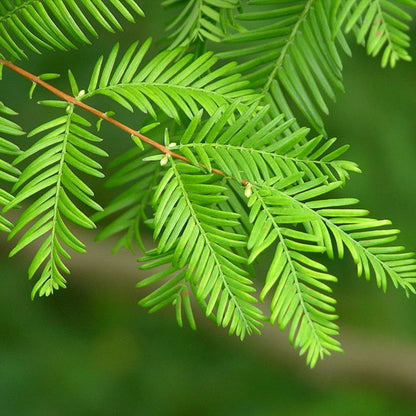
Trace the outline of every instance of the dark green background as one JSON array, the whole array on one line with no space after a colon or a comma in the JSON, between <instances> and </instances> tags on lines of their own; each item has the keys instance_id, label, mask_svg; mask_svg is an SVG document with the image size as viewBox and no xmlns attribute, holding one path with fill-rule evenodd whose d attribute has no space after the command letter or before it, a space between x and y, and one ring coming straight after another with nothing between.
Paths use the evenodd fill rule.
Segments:
<instances>
[{"instance_id":1,"label":"dark green background","mask_svg":"<svg viewBox=\"0 0 416 416\"><path fill-rule=\"evenodd\" d=\"M31 283L26 280L29 253L10 260L6 257L10 248L2 239L0 262L0 411L2 415L163 415L171 416L206 415L347 415L414 415L416 411L416 375L412 372L416 362L416 298L407 299L392 287L385 295L376 288L375 283L356 278L351 261L330 263L331 270L340 280L335 289L345 354L331 357L311 372L287 345L286 334L275 330L274 336L257 337L241 343L209 323L201 323L198 332L178 328L170 311L151 316L135 305L141 293L133 287L138 278L134 258L126 254L111 257L105 245L91 246L91 254L70 276L68 289L50 298L30 300ZM389 218L402 230L401 243L416 250L416 222L414 218L416 203L416 94L416 63L400 63L396 69L380 70L378 59L369 59L361 48L353 47L353 59L345 58L345 94L339 96L327 121L330 133L351 146L348 157L359 163L364 173L353 177L343 193L347 196L357 196L375 218ZM163 27L159 5L143 2L148 18L126 28L122 34L104 36L92 46L68 53L47 53L21 65L33 73L73 71L85 88L94 61L118 39L125 47L135 40L143 41L150 33L159 38ZM24 97L30 84L5 69L4 80L0 85L0 98L19 112L18 122L28 131L47 117L47 111ZM115 154L128 146L128 138L108 128L106 147ZM141 118L124 118L120 111L119 117L137 128ZM67 90L64 80L54 83ZM37 97L51 97L37 90Z\"/></svg>"}]
</instances>

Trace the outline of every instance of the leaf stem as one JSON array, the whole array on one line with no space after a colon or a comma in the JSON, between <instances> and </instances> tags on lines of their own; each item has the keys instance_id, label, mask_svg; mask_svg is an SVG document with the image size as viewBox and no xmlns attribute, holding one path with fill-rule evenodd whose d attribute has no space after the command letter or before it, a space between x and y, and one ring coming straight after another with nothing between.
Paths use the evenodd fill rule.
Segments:
<instances>
[{"instance_id":1,"label":"leaf stem","mask_svg":"<svg viewBox=\"0 0 416 416\"><path fill-rule=\"evenodd\" d=\"M269 91L272 82L275 78L276 73L282 66L289 52L289 48L290 48L295 38L299 32L301 26L305 20L315 1L316 0L309 0L306 4L302 12L292 30L288 38L286 43L282 49L280 53L279 57L272 71L269 76L266 84L263 89L264 94Z\"/></svg>"}]
</instances>

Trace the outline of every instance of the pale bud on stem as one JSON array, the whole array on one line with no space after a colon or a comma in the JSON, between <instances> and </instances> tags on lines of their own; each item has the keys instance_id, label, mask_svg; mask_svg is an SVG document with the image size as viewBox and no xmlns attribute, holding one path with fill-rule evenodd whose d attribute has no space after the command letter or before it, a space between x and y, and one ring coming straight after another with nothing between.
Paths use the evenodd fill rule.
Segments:
<instances>
[{"instance_id":1,"label":"pale bud on stem","mask_svg":"<svg viewBox=\"0 0 416 416\"><path fill-rule=\"evenodd\" d=\"M160 160L160 165L163 166L165 166L168 162L168 157L170 156L166 155Z\"/></svg>"},{"instance_id":2,"label":"pale bud on stem","mask_svg":"<svg viewBox=\"0 0 416 416\"><path fill-rule=\"evenodd\" d=\"M250 197L252 194L252 185L253 184L249 183L245 186L245 190L244 193L247 198L251 198Z\"/></svg>"}]
</instances>

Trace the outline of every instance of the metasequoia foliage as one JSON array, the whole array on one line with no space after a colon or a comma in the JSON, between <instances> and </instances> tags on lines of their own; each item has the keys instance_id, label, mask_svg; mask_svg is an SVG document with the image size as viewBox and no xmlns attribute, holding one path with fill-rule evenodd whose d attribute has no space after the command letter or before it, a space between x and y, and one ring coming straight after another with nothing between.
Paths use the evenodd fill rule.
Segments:
<instances>
[{"instance_id":1,"label":"metasequoia foliage","mask_svg":"<svg viewBox=\"0 0 416 416\"><path fill-rule=\"evenodd\" d=\"M191 0L164 0L161 4L176 11L174 19L168 24L167 47L150 60L147 56L152 40L135 40L124 48L117 43L105 56L98 57L85 89L80 89L74 75L69 71L70 95L47 83L57 75L51 73L35 76L16 65L17 61L48 50L71 48L88 43L104 29L113 32L123 29L123 23L144 17L141 0L0 0L0 64L34 83L47 89L57 97L39 103L48 107L52 118L28 133L29 144L24 151L18 148L23 130L14 122L16 113L5 104L0 103L0 178L1 230L15 241L11 256L38 240L39 245L27 272L36 281L31 295L49 295L65 285L71 251L86 252L75 226L93 230L100 223L97 239L118 235L115 251L123 247L142 250L140 269L154 271L136 286L153 286L154 290L138 303L153 312L172 304L180 326L186 318L192 328L196 327L193 310L197 304L210 319L240 337L259 331L266 321L289 330L289 339L311 366L332 351L341 351L332 286L337 280L321 261L323 253L331 259L349 254L356 264L358 276L375 279L377 286L384 290L391 283L409 295L415 293L416 263L413 255L394 243L399 231L390 227L390 221L372 219L353 197L333 197L333 191L343 187L352 173L361 172L355 163L342 158L349 147L326 135L323 115L342 88L342 60L349 51L350 31L371 56L381 55L382 66L394 66L398 60L409 60L408 9L416 6L415 0ZM131 149L110 162L114 172L106 181L115 198L104 209L96 200L89 178L104 176L100 165L108 154L100 147L102 119L120 128L120 137L132 138ZM103 112L87 104L93 96L110 98L115 108L148 115L139 132L115 120L112 112ZM255 276L255 264L267 249L272 255L266 276ZM156 247L145 248L142 238L144 228L152 229ZM19 208L21 213L13 225L7 218L8 211ZM89 112L100 118L96 129L85 116ZM310 127L300 127L295 115L301 115ZM2 91L2 99L7 101L7 91Z\"/></svg>"}]
</instances>

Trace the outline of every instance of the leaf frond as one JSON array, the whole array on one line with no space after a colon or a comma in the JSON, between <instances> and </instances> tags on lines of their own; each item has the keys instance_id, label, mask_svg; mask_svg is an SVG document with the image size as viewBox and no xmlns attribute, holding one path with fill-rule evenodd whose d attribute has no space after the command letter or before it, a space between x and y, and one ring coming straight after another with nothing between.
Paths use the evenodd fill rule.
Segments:
<instances>
[{"instance_id":1,"label":"leaf frond","mask_svg":"<svg viewBox=\"0 0 416 416\"><path fill-rule=\"evenodd\" d=\"M183 327L183 316L185 315L189 324L192 329L197 329L191 302L191 294L195 295L192 287L192 283L186 279L186 270L181 270L172 265L173 257L173 252L159 253L157 248L149 251L143 256L139 260L142 264L139 269L146 270L150 270L157 268L156 272L138 283L135 287L142 288L157 283L159 287L140 301L138 305L149 308L149 313L153 313L171 304L175 309L175 314L178 325Z\"/></svg>"},{"instance_id":2,"label":"leaf frond","mask_svg":"<svg viewBox=\"0 0 416 416\"><path fill-rule=\"evenodd\" d=\"M251 251L250 262L273 243L277 243L274 255L268 271L263 289L260 295L260 300L264 300L266 294L274 288L273 295L270 303L271 317L271 324L277 322L281 329L286 328L290 323L289 340L296 348L300 348L300 355L305 353L308 365L314 367L318 359L322 359L332 351L342 351L339 343L334 337L338 335L338 327L334 322L337 318L334 306L336 301L329 295L332 291L326 282L336 282L337 278L327 273L326 267L307 256L311 253L317 253L325 251L325 247L321 246L316 236L294 229L298 223L312 220L311 215L291 206L271 192L260 188L253 187L253 193L248 202L251 208L250 216L253 226L248 243L248 247Z\"/></svg>"},{"instance_id":3,"label":"leaf frond","mask_svg":"<svg viewBox=\"0 0 416 416\"><path fill-rule=\"evenodd\" d=\"M91 21L111 32L122 29L120 22L121 18L134 22L136 15L143 16L143 12L135 0L54 0L10 0L0 3L0 56L9 57L13 59L25 58L28 50L40 54L42 49L53 49L68 50L76 47L76 43L90 44L89 36L98 37L98 34Z\"/></svg>"},{"instance_id":4,"label":"leaf frond","mask_svg":"<svg viewBox=\"0 0 416 416\"><path fill-rule=\"evenodd\" d=\"M82 97L83 101L95 95L102 95L108 97L130 111L135 108L156 118L155 106L160 109L168 116L180 122L180 111L188 118L192 118L202 108L211 116L219 107L230 104L233 100L241 98L241 104L250 103L258 99L259 95L245 87L248 81L242 81L239 74L229 75L229 69L236 65L232 63L213 70L217 60L210 51L195 59L191 53L181 57L183 49L179 48L164 51L160 53L144 66L142 62L151 44L151 40L147 39L138 49L138 42L133 43L117 62L119 47L117 43L105 61L102 56L97 62L92 74L87 93Z\"/></svg>"},{"instance_id":5,"label":"leaf frond","mask_svg":"<svg viewBox=\"0 0 416 416\"><path fill-rule=\"evenodd\" d=\"M293 118L295 113L294 108L301 111L313 128L321 134L325 134L322 114L328 114L327 99L335 100L337 90L343 90L342 75L342 64L337 45L341 45L348 53L349 50L341 33L334 43L331 32L330 0L318 0L288 1L272 0L267 2L259 1L251 1L247 11L236 17L242 21L256 22L253 27L225 38L225 42L232 44L233 49L216 55L223 59L237 59L241 63L233 70L243 74L253 88L257 88L265 94L266 102L272 106L276 114L284 113L288 118Z\"/></svg>"},{"instance_id":6,"label":"leaf frond","mask_svg":"<svg viewBox=\"0 0 416 416\"><path fill-rule=\"evenodd\" d=\"M4 155L7 158L16 158L21 152L18 146L5 137L15 137L23 135L24 133L21 127L7 118L15 115L18 114L0 102L0 114L7 116L7 117L0 116L0 180L9 184L17 181L21 171L11 164L8 160L4 159ZM13 196L2 186L0 188L0 206L5 206L13 200ZM3 216L0 214L0 231L10 233L13 224Z\"/></svg>"},{"instance_id":7,"label":"leaf frond","mask_svg":"<svg viewBox=\"0 0 416 416\"><path fill-rule=\"evenodd\" d=\"M170 32L167 38L171 40L170 49L173 49L179 46L185 48L196 42L204 42L208 40L215 42L220 42L225 35L229 27L237 28L234 20L233 11L241 7L240 0L163 0L162 5L167 8L172 8L181 9L170 23L166 29Z\"/></svg>"},{"instance_id":8,"label":"leaf frond","mask_svg":"<svg viewBox=\"0 0 416 416\"><path fill-rule=\"evenodd\" d=\"M131 149L118 158L113 161L111 168L115 171L106 182L107 188L119 188L123 189L101 212L97 212L93 217L93 221L101 221L105 219L111 218L111 221L103 227L97 235L96 240L100 241L111 236L117 235L120 236L113 250L115 252L122 248L126 248L134 252L136 245L141 251L146 252L141 233L142 224L149 219L146 212L146 208L150 203L156 182L159 178L160 165L155 169L154 163L143 161L143 157L154 155L155 151L149 151L143 152L137 147Z\"/></svg>"},{"instance_id":9,"label":"leaf frond","mask_svg":"<svg viewBox=\"0 0 416 416\"><path fill-rule=\"evenodd\" d=\"M283 178L288 176L297 175L299 180L309 180L324 177L331 181L346 181L349 177L349 172L361 172L356 164L348 161L337 159L347 151L348 145L335 148L336 139L324 141L322 135L306 140L309 130L306 128L297 129L287 136L287 131L292 129L295 120L285 120L282 115L268 121L271 117L269 109L265 107L259 111L255 105L250 108L230 126L227 122L236 105L225 108L220 108L205 124L200 121L201 114L194 118L181 137L179 149L190 161L196 165L203 164L209 171L213 164L229 176L239 180L243 179L253 183L260 182L273 178Z\"/></svg>"},{"instance_id":10,"label":"leaf frond","mask_svg":"<svg viewBox=\"0 0 416 416\"><path fill-rule=\"evenodd\" d=\"M317 199L338 188L342 183L327 184L317 181L310 182L290 188L276 190L276 187L264 184L271 191L278 194L278 198L285 200L305 215L308 219L302 222L307 233L319 237L319 244L324 247L327 254L332 259L336 253L342 259L346 248L349 252L357 266L358 276L363 276L368 280L374 275L378 287L385 291L390 280L396 288L400 287L405 290L406 294L416 293L415 285L416 281L416 261L413 253L406 253L404 247L391 245L397 238L399 230L390 228L391 221L385 220L378 220L367 217L369 211L362 209L350 208L359 201L351 198L334 198Z\"/></svg>"},{"instance_id":11,"label":"leaf frond","mask_svg":"<svg viewBox=\"0 0 416 416\"><path fill-rule=\"evenodd\" d=\"M95 144L102 140L87 130L90 125L88 121L74 112L73 105L69 105L64 115L41 125L30 132L28 136L42 135L35 143L15 159L15 164L31 159L14 185L15 198L5 206L5 212L37 195L37 199L24 209L8 238L14 237L19 232L23 232L10 254L11 257L30 244L39 239L43 240L29 267L29 278L31 278L41 269L39 281L33 286L32 296L38 294L47 296L60 287L65 287L66 280L63 274L68 274L69 270L64 263L64 259L70 259L69 249L79 252L85 252L85 246L74 234L67 225L68 222L87 229L96 228L91 219L76 205L74 199L95 212L102 209L94 199L94 193L79 175L103 177L100 164L94 158L108 155Z\"/></svg>"},{"instance_id":12,"label":"leaf frond","mask_svg":"<svg viewBox=\"0 0 416 416\"><path fill-rule=\"evenodd\" d=\"M170 159L170 167L155 192L154 200L157 205L154 220L154 237L159 238L158 252L163 253L173 251L172 264L178 268L186 268L186 279L196 287L195 295L198 302L207 302L206 312L207 316L214 314L218 325L229 328L229 333L234 333L241 338L250 333L257 332L263 318L261 311L253 305L257 301L250 293L256 290L251 286L252 282L244 268L247 259L238 253L238 249L246 247L246 236L233 231L238 224L239 215L233 212L219 210L214 206L227 198L222 194L224 189L216 175L206 174L199 168Z\"/></svg>"},{"instance_id":13,"label":"leaf frond","mask_svg":"<svg viewBox=\"0 0 416 416\"><path fill-rule=\"evenodd\" d=\"M394 67L399 60L410 61L411 58L408 52L410 44L410 38L408 34L409 28L408 22L411 20L411 16L404 8L416 8L416 1L412 0L357 0L355 1L334 1L332 14L337 17L334 23L333 32L335 35L343 26L346 33L353 30L356 36L357 42L361 44L365 44L368 55L375 57L380 54L382 55L381 61L382 67L390 66Z\"/></svg>"}]
</instances>

